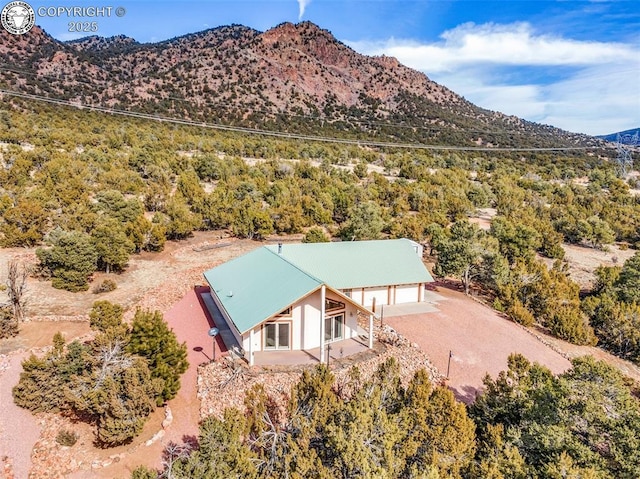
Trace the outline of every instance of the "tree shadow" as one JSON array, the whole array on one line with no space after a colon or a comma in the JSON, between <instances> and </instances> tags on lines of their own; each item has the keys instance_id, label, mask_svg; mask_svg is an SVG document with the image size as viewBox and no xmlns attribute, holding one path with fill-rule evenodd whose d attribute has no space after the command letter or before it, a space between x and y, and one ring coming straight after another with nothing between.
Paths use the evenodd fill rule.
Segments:
<instances>
[{"instance_id":1,"label":"tree shadow","mask_svg":"<svg viewBox=\"0 0 640 479\"><path fill-rule=\"evenodd\" d=\"M468 405L472 404L476 399L478 395L482 392L481 389L468 385L461 385L463 386L456 387L448 386L448 389L452 391L457 400L464 403Z\"/></svg>"}]
</instances>

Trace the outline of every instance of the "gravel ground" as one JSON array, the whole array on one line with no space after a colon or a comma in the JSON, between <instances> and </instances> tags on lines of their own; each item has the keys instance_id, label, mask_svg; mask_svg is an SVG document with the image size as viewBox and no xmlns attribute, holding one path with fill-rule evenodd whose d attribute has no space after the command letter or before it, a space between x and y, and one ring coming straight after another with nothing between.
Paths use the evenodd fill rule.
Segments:
<instances>
[{"instance_id":1,"label":"gravel ground","mask_svg":"<svg viewBox=\"0 0 640 479\"><path fill-rule=\"evenodd\" d=\"M245 393L257 384L262 385L268 395L279 409L279 418L284 418L292 387L298 382L303 370L312 370L316 365L294 366L257 366L249 367L244 363L224 360L213 364L208 364L200 368L198 390L201 401L201 418L212 415L221 418L226 408L233 407L243 410ZM397 361L401 382L405 387L418 369L426 369L433 384L442 384L442 377L426 356L418 347L386 326L381 330L376 327L374 348L332 362L330 368L336 379L338 389L349 389L351 367L357 367L360 373L360 378L364 381L372 377L381 363L392 357Z\"/></svg>"},{"instance_id":2,"label":"gravel ground","mask_svg":"<svg viewBox=\"0 0 640 479\"><path fill-rule=\"evenodd\" d=\"M471 403L483 386L482 379L487 373L494 377L501 371L507 369L507 359L510 354L516 352L521 353L531 360L545 365L555 373L561 373L570 367L570 362L561 355L537 339L522 327L500 316L497 312L459 292L441 287L436 291L446 299L437 304L438 312L385 318L385 322L409 340L418 344L442 374L446 376L450 350L452 353L448 384L458 399L466 403Z\"/></svg>"}]
</instances>

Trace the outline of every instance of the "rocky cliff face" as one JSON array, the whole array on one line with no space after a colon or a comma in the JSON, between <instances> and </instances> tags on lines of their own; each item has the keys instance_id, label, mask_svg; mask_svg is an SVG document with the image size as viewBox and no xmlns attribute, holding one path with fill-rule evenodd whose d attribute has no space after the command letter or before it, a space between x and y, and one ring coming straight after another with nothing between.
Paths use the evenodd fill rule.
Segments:
<instances>
[{"instance_id":1,"label":"rocky cliff face","mask_svg":"<svg viewBox=\"0 0 640 479\"><path fill-rule=\"evenodd\" d=\"M299 132L375 138L387 141L408 141L460 145L531 146L564 146L591 143L596 140L478 108L447 88L432 81L424 74L401 65L395 58L363 56L335 39L331 33L309 22L285 23L263 33L240 25L225 26L153 44L141 44L125 36L103 38L94 36L70 42L59 42L37 27L23 37L0 32L0 82L8 89L69 100L77 103L106 106L204 121Z\"/></svg>"}]
</instances>

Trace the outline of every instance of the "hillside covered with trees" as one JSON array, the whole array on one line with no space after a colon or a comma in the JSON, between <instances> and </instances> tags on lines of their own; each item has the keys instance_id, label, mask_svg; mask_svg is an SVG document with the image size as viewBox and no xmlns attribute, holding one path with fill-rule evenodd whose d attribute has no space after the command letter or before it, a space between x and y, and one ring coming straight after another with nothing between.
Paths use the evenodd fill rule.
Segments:
<instances>
[{"instance_id":1,"label":"hillside covered with trees","mask_svg":"<svg viewBox=\"0 0 640 479\"><path fill-rule=\"evenodd\" d=\"M594 344L599 337L602 345L625 357L638 360L636 299L623 292L637 280L632 263L619 276L604 270L594 298L582 301L578 285L570 279L562 262L564 242L600 249L615 241L632 248L640 244L640 196L632 195L633 178L626 181L616 177L614 164L592 154L528 153L467 153L363 148L359 146L281 140L158 123L12 100L0 112L1 167L0 172L0 245L7 247L37 247L38 275L51 280L54 287L76 291L88 289L93 271L117 272L125 269L132 253L161 250L166 240L181 240L196 230L226 229L237 237L261 240L272 234L307 234L306 241L326 240L331 236L346 240L404 236L427 244L436 259L436 275L459 278L467 288L480 287L494 299L494 306L526 326L537 322L561 338L581 344ZM496 214L488 231L468 222L478 208L495 207ZM540 260L544 257L559 261L550 269Z\"/></svg>"},{"instance_id":2,"label":"hillside covered with trees","mask_svg":"<svg viewBox=\"0 0 640 479\"><path fill-rule=\"evenodd\" d=\"M155 479L159 477L214 479L229 477L256 478L288 477L293 478L474 478L483 479L568 478L633 479L640 473L640 403L618 372L605 364L588 358L574 360L572 369L557 377L543 366L529 363L522 355L512 355L509 360L509 368L495 379L485 378L486 391L468 408L456 401L450 389L432 386L424 370L417 372L406 387L401 384L396 363L392 360L383 363L370 381L363 381L355 368L348 383L337 384L325 365L305 374L292 390L286 412L278 411L260 386L250 390L245 399L245 410L228 409L222 418L210 417L201 424L198 445L170 446L166 449L163 474L145 467L135 469L132 479Z\"/></svg>"},{"instance_id":3,"label":"hillside covered with trees","mask_svg":"<svg viewBox=\"0 0 640 479\"><path fill-rule=\"evenodd\" d=\"M224 26L156 43L142 44L123 36L104 38L93 36L69 42L59 42L37 26L21 37L0 29L0 89L18 94L34 95L52 100L193 121L257 128L283 133L294 133L355 139L447 145L499 147L556 147L603 146L605 141L480 108L444 86L386 56L376 57L361 55L338 40L329 32L310 22L283 23L263 33L241 25Z\"/></svg>"}]
</instances>

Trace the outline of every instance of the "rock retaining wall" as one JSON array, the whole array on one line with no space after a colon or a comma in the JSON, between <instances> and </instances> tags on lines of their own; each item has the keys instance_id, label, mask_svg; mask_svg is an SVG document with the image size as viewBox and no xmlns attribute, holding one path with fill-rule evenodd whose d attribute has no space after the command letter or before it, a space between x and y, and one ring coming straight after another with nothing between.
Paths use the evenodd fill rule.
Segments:
<instances>
[{"instance_id":1,"label":"rock retaining wall","mask_svg":"<svg viewBox=\"0 0 640 479\"><path fill-rule=\"evenodd\" d=\"M281 409L285 409L292 387L298 382L304 369L312 369L316 366L296 366L248 367L245 362L226 360L200 367L198 377L198 395L201 401L200 420L212 415L221 418L225 409L232 407L243 409L245 393L257 384L261 384L267 393ZM418 369L426 369L433 383L442 384L445 378L431 363L427 357L420 349L398 334L390 326L385 326L382 330L378 329L374 332L377 340L373 351L366 351L331 363L330 367L338 385L347 383L352 366L357 366L364 381L371 378L381 363L392 357L398 362L402 382L405 387Z\"/></svg>"}]
</instances>

